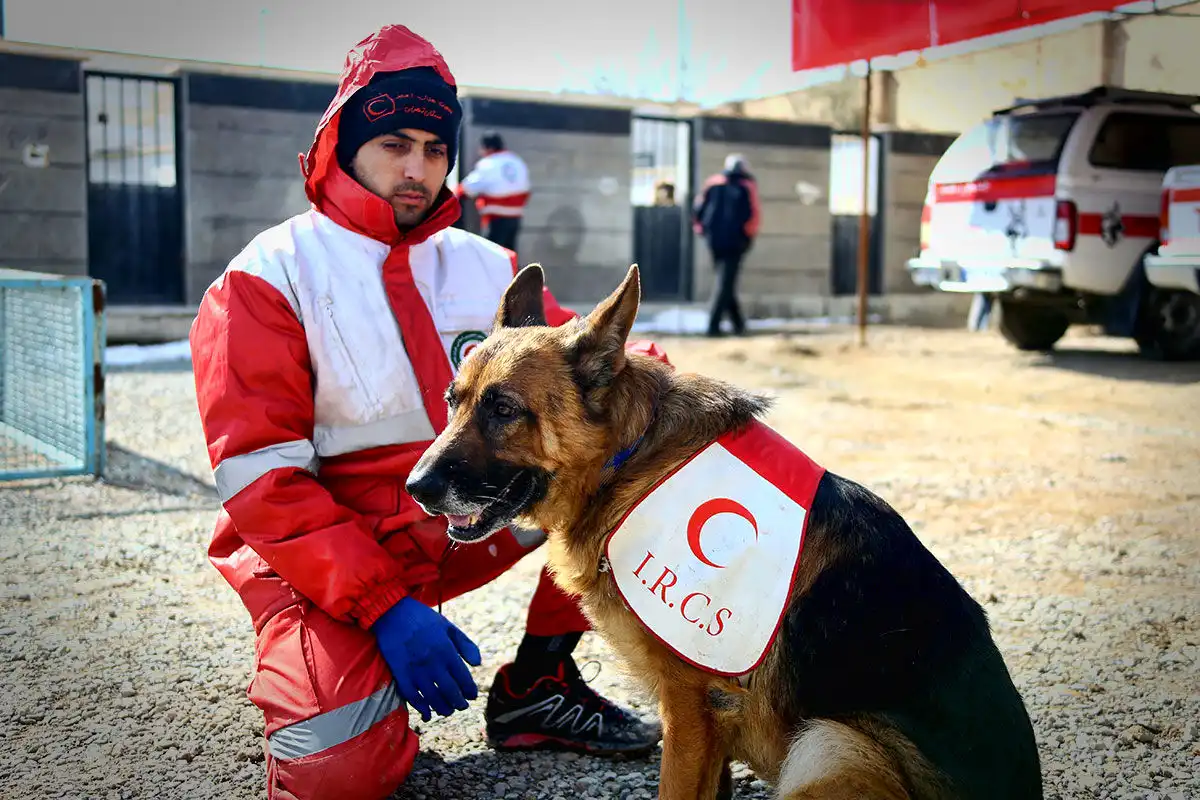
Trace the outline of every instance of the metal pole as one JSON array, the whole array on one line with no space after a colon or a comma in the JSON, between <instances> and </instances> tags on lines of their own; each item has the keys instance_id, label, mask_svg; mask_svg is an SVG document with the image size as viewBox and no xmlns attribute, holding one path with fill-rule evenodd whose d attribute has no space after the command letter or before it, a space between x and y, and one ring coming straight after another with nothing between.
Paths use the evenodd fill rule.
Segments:
<instances>
[{"instance_id":1,"label":"metal pole","mask_svg":"<svg viewBox=\"0 0 1200 800\"><path fill-rule=\"evenodd\" d=\"M5 35L5 23L4 4L4 0L0 0L0 39L3 39Z\"/></svg>"},{"instance_id":2,"label":"metal pole","mask_svg":"<svg viewBox=\"0 0 1200 800\"><path fill-rule=\"evenodd\" d=\"M862 124L863 172L862 181L862 204L860 215L858 254L858 310L859 344L861 348L866 345L867 311L870 234L869 198L870 180L871 109L872 101L871 80L872 76L871 63L868 58L865 80L865 91Z\"/></svg>"}]
</instances>

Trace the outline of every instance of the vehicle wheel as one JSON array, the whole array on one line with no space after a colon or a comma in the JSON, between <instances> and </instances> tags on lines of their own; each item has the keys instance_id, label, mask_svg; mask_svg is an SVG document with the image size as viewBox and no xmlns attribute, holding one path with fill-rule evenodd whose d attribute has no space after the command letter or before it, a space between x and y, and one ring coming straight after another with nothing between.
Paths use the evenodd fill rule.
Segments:
<instances>
[{"instance_id":1,"label":"vehicle wheel","mask_svg":"<svg viewBox=\"0 0 1200 800\"><path fill-rule=\"evenodd\" d=\"M1138 317L1135 339L1141 352L1148 357L1166 360L1186 360L1200 358L1200 295L1185 291L1166 290L1151 286L1146 291Z\"/></svg>"},{"instance_id":2,"label":"vehicle wheel","mask_svg":"<svg viewBox=\"0 0 1200 800\"><path fill-rule=\"evenodd\" d=\"M999 328L1004 338L1019 349L1030 351L1042 351L1051 349L1066 332L1070 324L1066 315L1060 311L1001 300Z\"/></svg>"}]
</instances>

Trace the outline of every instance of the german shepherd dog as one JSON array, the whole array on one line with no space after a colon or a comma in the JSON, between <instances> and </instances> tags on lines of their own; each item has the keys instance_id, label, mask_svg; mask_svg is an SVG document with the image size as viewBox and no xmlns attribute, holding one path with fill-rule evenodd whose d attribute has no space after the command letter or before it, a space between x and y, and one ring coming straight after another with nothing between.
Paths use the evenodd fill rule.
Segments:
<instances>
[{"instance_id":1,"label":"german shepherd dog","mask_svg":"<svg viewBox=\"0 0 1200 800\"><path fill-rule=\"evenodd\" d=\"M664 731L659 797L674 800L731 797L730 759L744 761L784 798L1022 800L1042 798L1040 763L1030 719L989 630L985 613L882 499L856 483L825 471L808 514L803 550L779 628L762 662L741 680L707 672L686 662L652 635L624 603L604 565L606 537L643 495L704 446L767 411L768 399L703 375L678 373L670 366L624 349L640 303L636 264L616 291L585 317L556 328L546 326L542 302L544 274L536 263L520 271L507 289L490 335L463 363L446 395L451 420L410 474L406 488L429 513L447 515L451 540L476 543L513 522L548 531L548 562L557 585L580 599L594 626L657 697ZM631 457L613 470L609 458L637 442Z\"/></svg>"}]
</instances>

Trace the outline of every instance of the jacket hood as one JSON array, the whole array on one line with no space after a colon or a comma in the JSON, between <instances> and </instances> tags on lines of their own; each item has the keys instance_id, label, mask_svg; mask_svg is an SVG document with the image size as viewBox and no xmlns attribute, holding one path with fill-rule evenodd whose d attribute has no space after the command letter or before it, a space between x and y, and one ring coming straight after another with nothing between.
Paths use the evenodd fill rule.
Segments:
<instances>
[{"instance_id":1,"label":"jacket hood","mask_svg":"<svg viewBox=\"0 0 1200 800\"><path fill-rule=\"evenodd\" d=\"M417 67L432 67L449 85L457 87L454 77L440 52L429 42L402 25L387 25L359 42L348 53L340 76L338 90L317 126L312 147L299 157L307 197L316 208L344 226L393 245L400 238L415 244L416 236L400 236L395 226L393 210L387 202L368 191L342 170L337 161L336 152L339 116L344 105L354 93L368 84L376 74L399 71ZM457 220L461 212L457 199L443 187L428 218L410 233L429 235Z\"/></svg>"}]
</instances>

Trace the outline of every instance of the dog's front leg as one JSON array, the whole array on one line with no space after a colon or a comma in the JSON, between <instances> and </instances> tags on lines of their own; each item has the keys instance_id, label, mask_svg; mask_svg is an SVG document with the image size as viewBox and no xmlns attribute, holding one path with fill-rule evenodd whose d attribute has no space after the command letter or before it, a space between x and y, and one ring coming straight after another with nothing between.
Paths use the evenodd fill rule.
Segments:
<instances>
[{"instance_id":1,"label":"dog's front leg","mask_svg":"<svg viewBox=\"0 0 1200 800\"><path fill-rule=\"evenodd\" d=\"M663 753L661 765L659 800L713 800L717 797L726 761L714 716L707 702L707 691L705 686L692 686L680 681L677 685L664 684L660 693L660 711L663 724Z\"/></svg>"}]
</instances>

